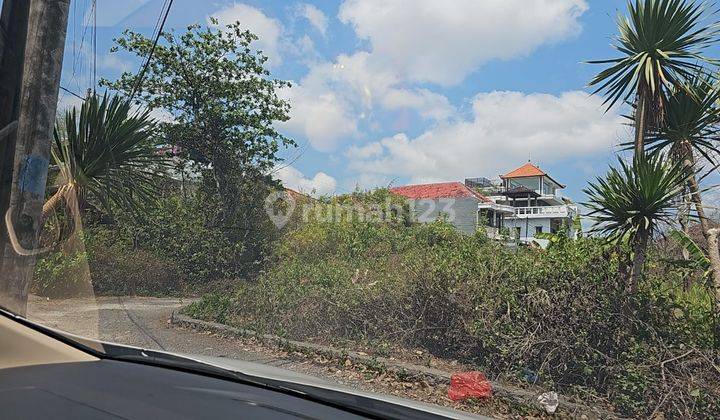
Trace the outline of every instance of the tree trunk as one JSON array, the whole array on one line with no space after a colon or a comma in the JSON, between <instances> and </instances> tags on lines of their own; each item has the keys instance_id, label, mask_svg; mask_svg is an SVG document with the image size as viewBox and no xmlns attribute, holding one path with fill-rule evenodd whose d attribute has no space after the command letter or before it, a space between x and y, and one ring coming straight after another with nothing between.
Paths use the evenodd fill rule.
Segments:
<instances>
[{"instance_id":1,"label":"tree trunk","mask_svg":"<svg viewBox=\"0 0 720 420\"><path fill-rule=\"evenodd\" d=\"M44 221L47 217L60 203L65 197L65 195L68 189L67 185L63 185L57 190L55 194L48 199L43 205L42 210L42 217Z\"/></svg>"},{"instance_id":2,"label":"tree trunk","mask_svg":"<svg viewBox=\"0 0 720 420\"><path fill-rule=\"evenodd\" d=\"M714 267L720 266L720 251L718 247L718 234L720 233L720 229L716 228L712 228L708 230L708 255L713 269L712 274L714 286L716 316L720 315L720 271L714 269Z\"/></svg>"},{"instance_id":3,"label":"tree trunk","mask_svg":"<svg viewBox=\"0 0 720 420\"><path fill-rule=\"evenodd\" d=\"M694 171L694 161L689 159L689 169L691 174L688 182L690 190L691 200L695 206L703 233L706 239L709 237L707 232L710 228L709 220L706 217L699 191L699 186L696 175Z\"/></svg>"},{"instance_id":4,"label":"tree trunk","mask_svg":"<svg viewBox=\"0 0 720 420\"><path fill-rule=\"evenodd\" d=\"M648 101L646 97L646 90L644 83L640 82L638 89L637 100L634 122L635 135L634 144L634 153L637 157L644 153L644 142L646 129Z\"/></svg>"},{"instance_id":5,"label":"tree trunk","mask_svg":"<svg viewBox=\"0 0 720 420\"><path fill-rule=\"evenodd\" d=\"M50 151L50 146L55 118L68 18L69 0L33 0L30 5L21 95L14 160L12 186L9 204L6 214L16 233L19 246L32 251L36 248L42 224L42 213ZM14 244L6 244L3 250L3 264L0 285L0 304L17 313L25 315L27 307L27 296L35 264L35 255L20 255Z\"/></svg>"},{"instance_id":6,"label":"tree trunk","mask_svg":"<svg viewBox=\"0 0 720 420\"><path fill-rule=\"evenodd\" d=\"M231 219L235 211L235 207L233 204L236 198L229 177L229 168L227 168L222 158L213 160L213 174L215 179L217 191L222 202L223 215L222 215L221 220L225 222Z\"/></svg>"},{"instance_id":7,"label":"tree trunk","mask_svg":"<svg viewBox=\"0 0 720 420\"><path fill-rule=\"evenodd\" d=\"M631 270L629 282L626 290L631 294L636 293L643 269L645 261L649 237L649 233L645 231L638 232L633 241L633 249L634 255Z\"/></svg>"},{"instance_id":8,"label":"tree trunk","mask_svg":"<svg viewBox=\"0 0 720 420\"><path fill-rule=\"evenodd\" d=\"M686 236L689 235L689 218L691 202L689 198L690 187L688 182L683 190L682 196L682 200L679 206L678 211L678 221L681 230ZM689 251L685 248L683 248L682 251L683 258L686 262L690 257Z\"/></svg>"}]
</instances>

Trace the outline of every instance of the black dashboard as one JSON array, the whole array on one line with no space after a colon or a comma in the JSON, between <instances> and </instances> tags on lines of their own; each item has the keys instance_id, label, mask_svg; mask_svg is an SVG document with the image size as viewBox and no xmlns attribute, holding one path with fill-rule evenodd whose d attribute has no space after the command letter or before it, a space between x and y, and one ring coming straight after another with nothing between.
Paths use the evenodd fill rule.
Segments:
<instances>
[{"instance_id":1,"label":"black dashboard","mask_svg":"<svg viewBox=\"0 0 720 420\"><path fill-rule=\"evenodd\" d=\"M102 418L151 419L245 418L254 419L310 418L340 419L362 418L357 414L292 395L251 385L170 369L134 363L110 360L101 360L92 362L60 363L19 367L0 370L0 419L47 419L51 418L92 419Z\"/></svg>"}]
</instances>

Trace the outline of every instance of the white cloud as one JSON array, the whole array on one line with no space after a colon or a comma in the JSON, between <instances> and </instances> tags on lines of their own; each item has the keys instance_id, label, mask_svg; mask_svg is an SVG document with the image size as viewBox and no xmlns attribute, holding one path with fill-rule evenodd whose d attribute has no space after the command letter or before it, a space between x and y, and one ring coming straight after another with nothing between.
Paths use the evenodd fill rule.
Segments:
<instances>
[{"instance_id":1,"label":"white cloud","mask_svg":"<svg viewBox=\"0 0 720 420\"><path fill-rule=\"evenodd\" d=\"M527 54L544 44L572 36L580 30L578 18L588 7L584 0L457 0L453 2L438 2L434 0L346 0L340 7L339 17L344 22L352 25L358 37L369 41L370 50L338 55L333 61L310 61L307 75L297 82L286 96L292 105L291 120L283 126L293 135L306 136L314 148L323 152L335 151L344 141L369 136L377 127L389 127L398 131L406 130L413 124L412 113L416 114L434 129L453 126L459 115L446 96L417 84L421 82L432 82L447 85L458 83L484 62L495 59L507 59ZM298 50L313 51L312 40L306 39L298 43Z\"/></svg>"},{"instance_id":2,"label":"white cloud","mask_svg":"<svg viewBox=\"0 0 720 420\"><path fill-rule=\"evenodd\" d=\"M261 49L268 58L267 64L271 67L279 65L282 61L279 51L280 38L282 33L282 27L278 21L265 15L261 10L245 4L237 3L216 12L211 15L217 19L221 27L239 21L243 28L249 29L253 33L258 36L257 47ZM208 17L208 24L210 24L210 17Z\"/></svg>"},{"instance_id":3,"label":"white cloud","mask_svg":"<svg viewBox=\"0 0 720 420\"><path fill-rule=\"evenodd\" d=\"M580 32L579 16L589 8L584 0L458 0L448 1L426 0L347 0L340 6L339 17L342 22L352 25L358 37L370 41L374 60L410 80L450 85L461 82L465 76L487 61L495 59L508 59L529 54L541 45L567 38Z\"/></svg>"},{"instance_id":4,"label":"white cloud","mask_svg":"<svg viewBox=\"0 0 720 420\"><path fill-rule=\"evenodd\" d=\"M451 117L455 110L446 97L440 94L424 89L411 90L394 88L388 91L386 95L382 98L383 104L387 109L409 108L417 110L420 115L425 118L437 120L444 120Z\"/></svg>"},{"instance_id":5,"label":"white cloud","mask_svg":"<svg viewBox=\"0 0 720 420\"><path fill-rule=\"evenodd\" d=\"M111 70L119 72L123 72L130 71L133 67L132 63L128 61L121 59L117 54L109 53L100 56L98 60L98 64L101 69Z\"/></svg>"},{"instance_id":6,"label":"white cloud","mask_svg":"<svg viewBox=\"0 0 720 420\"><path fill-rule=\"evenodd\" d=\"M432 120L442 120L450 117L455 112L446 97L423 88L401 87L402 81L394 74L370 61L370 54L366 52L357 52L351 55L339 55L334 62L323 62L312 64L308 73L299 83L295 83L286 97L292 105L291 120L283 125L293 133L307 136L314 148L321 151L334 151L343 139L359 137L359 125L361 121L370 119L377 108L386 110L411 109L418 113L421 117Z\"/></svg>"},{"instance_id":7,"label":"white cloud","mask_svg":"<svg viewBox=\"0 0 720 420\"><path fill-rule=\"evenodd\" d=\"M411 182L426 182L463 179L468 176L493 176L519 165L531 154L534 161L542 164L592 156L610 151L621 130L622 118L614 112L604 113L600 98L580 91L570 91L557 96L546 94L525 94L517 92L495 92L478 94L474 99L472 116L465 120L441 124L412 139L402 132L360 148L350 148L347 153L351 158L350 169L362 175L401 176L409 178Z\"/></svg>"},{"instance_id":8,"label":"white cloud","mask_svg":"<svg viewBox=\"0 0 720 420\"><path fill-rule=\"evenodd\" d=\"M373 157L378 156L383 154L383 148L381 144L376 142L360 147L356 146L351 146L346 152L346 156L351 159L367 159Z\"/></svg>"},{"instance_id":9,"label":"white cloud","mask_svg":"<svg viewBox=\"0 0 720 420\"><path fill-rule=\"evenodd\" d=\"M280 166L274 176L281 181L285 187L290 188L303 193L316 196L327 195L334 193L337 187L337 181L332 177L323 172L318 172L311 178L307 178L298 170L291 166Z\"/></svg>"},{"instance_id":10,"label":"white cloud","mask_svg":"<svg viewBox=\"0 0 720 420\"><path fill-rule=\"evenodd\" d=\"M280 128L284 128L292 133L305 136L316 150L327 152L333 151L341 138L356 137L358 133L357 124L354 118L350 115L344 100L335 93L329 90L321 90L317 91L299 84L289 89L283 89L279 95L291 103L290 120L286 122L277 124Z\"/></svg>"},{"instance_id":11,"label":"white cloud","mask_svg":"<svg viewBox=\"0 0 720 420\"><path fill-rule=\"evenodd\" d=\"M315 6L310 4L305 3L298 5L298 9L301 15L309 21L311 25L317 29L323 36L325 36L328 24L326 15L319 9Z\"/></svg>"},{"instance_id":12,"label":"white cloud","mask_svg":"<svg viewBox=\"0 0 720 420\"><path fill-rule=\"evenodd\" d=\"M59 115L64 115L65 112L74 108L79 108L83 105L84 100L76 96L62 90L59 91L56 113Z\"/></svg>"}]
</instances>

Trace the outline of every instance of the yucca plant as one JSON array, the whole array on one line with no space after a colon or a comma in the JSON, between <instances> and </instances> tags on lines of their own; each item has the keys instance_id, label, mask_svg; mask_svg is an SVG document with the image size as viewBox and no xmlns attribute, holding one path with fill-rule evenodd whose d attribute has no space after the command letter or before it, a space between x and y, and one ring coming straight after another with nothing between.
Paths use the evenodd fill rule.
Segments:
<instances>
[{"instance_id":1,"label":"yucca plant","mask_svg":"<svg viewBox=\"0 0 720 420\"><path fill-rule=\"evenodd\" d=\"M613 46L623 55L614 59L589 61L593 64L611 65L591 80L590 86L596 87L595 93L605 93L605 103L609 108L619 101L633 101L635 108L634 122L635 130L634 146L635 154L643 153L645 136L648 129L659 126L662 122L667 94L669 90L682 88L684 82L702 69L703 64L717 64L701 54L704 49L717 41L720 32L716 21L709 20L715 13L709 10L704 3L684 0L636 0L628 2L628 16L619 16L617 21L619 33Z\"/></svg>"},{"instance_id":2,"label":"yucca plant","mask_svg":"<svg viewBox=\"0 0 720 420\"><path fill-rule=\"evenodd\" d=\"M586 205L590 211L587 215L595 221L592 231L606 235L609 240L619 242L625 240L629 241L633 253L631 270L626 285L628 292L635 293L644 265L648 243L654 233L664 224L672 224L675 210L674 201L681 192L687 179L687 174L682 164L666 159L662 153L635 155L631 163L619 159L619 168L611 167L605 178L597 178L584 191L588 198Z\"/></svg>"},{"instance_id":3,"label":"yucca plant","mask_svg":"<svg viewBox=\"0 0 720 420\"><path fill-rule=\"evenodd\" d=\"M647 148L651 151L666 150L670 158L682 163L689 174L687 186L690 193L689 198L694 204L702 228L703 234L707 238L707 232L710 227L703 208L697 176L698 172L695 158L696 154L703 157L712 164L716 164L714 156L719 153L718 144L720 132L720 113L718 107L720 100L720 91L717 87L717 82L715 78L704 74L698 74L688 81L682 89L677 89L668 97L664 124L649 133L647 139Z\"/></svg>"},{"instance_id":4,"label":"yucca plant","mask_svg":"<svg viewBox=\"0 0 720 420\"><path fill-rule=\"evenodd\" d=\"M93 207L109 212L116 206L135 212L156 198L158 184L167 166L166 159L159 151L154 132L155 124L146 111L133 111L129 101L118 96L110 97L106 94L101 97L94 95L85 100L79 109L73 108L65 112L64 117L56 123L51 155L58 172L53 185L58 189L43 205L43 215L47 217L62 201L77 200L82 208Z\"/></svg>"}]
</instances>

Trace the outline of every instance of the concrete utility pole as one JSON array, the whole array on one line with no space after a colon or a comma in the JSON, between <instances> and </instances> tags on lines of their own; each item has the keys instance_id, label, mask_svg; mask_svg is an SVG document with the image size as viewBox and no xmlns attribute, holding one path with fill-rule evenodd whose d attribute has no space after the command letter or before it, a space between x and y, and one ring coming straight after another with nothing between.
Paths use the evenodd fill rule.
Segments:
<instances>
[{"instance_id":1,"label":"concrete utility pole","mask_svg":"<svg viewBox=\"0 0 720 420\"><path fill-rule=\"evenodd\" d=\"M27 295L33 272L36 257L34 253L42 226L42 207L44 200L51 141L55 119L70 0L31 0L29 10L20 99L13 164L12 183L8 209L1 215L10 242L4 244L0 277L0 304L20 314L25 314L27 306ZM28 0L18 0L22 4Z\"/></svg>"},{"instance_id":2,"label":"concrete utility pole","mask_svg":"<svg viewBox=\"0 0 720 420\"><path fill-rule=\"evenodd\" d=\"M5 246L9 243L5 224L3 220L9 204L12 184L17 127L20 111L20 99L25 47L27 35L27 26L29 18L30 2L23 0L4 0L0 17L0 296L5 294L4 278L5 266L9 261L4 254Z\"/></svg>"},{"instance_id":3,"label":"concrete utility pole","mask_svg":"<svg viewBox=\"0 0 720 420\"><path fill-rule=\"evenodd\" d=\"M23 63L30 1L16 0L4 0L0 17L0 215L4 215L8 207L12 182L17 121L19 117L19 102L22 79ZM4 223L0 223L0 257L2 257L4 246L7 242L7 236ZM3 258L0 258L0 273L3 272Z\"/></svg>"}]
</instances>

